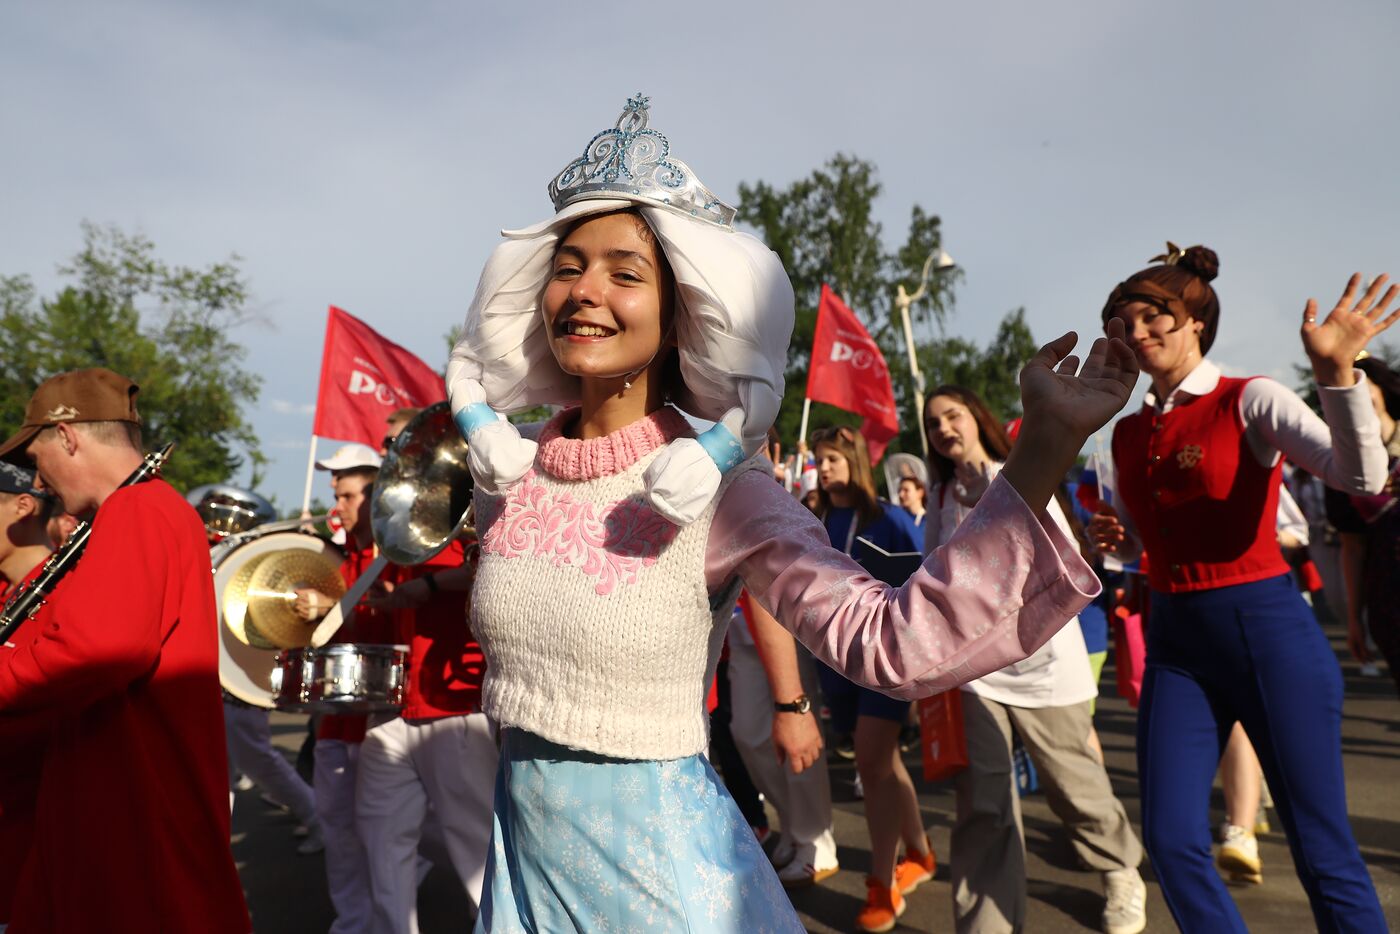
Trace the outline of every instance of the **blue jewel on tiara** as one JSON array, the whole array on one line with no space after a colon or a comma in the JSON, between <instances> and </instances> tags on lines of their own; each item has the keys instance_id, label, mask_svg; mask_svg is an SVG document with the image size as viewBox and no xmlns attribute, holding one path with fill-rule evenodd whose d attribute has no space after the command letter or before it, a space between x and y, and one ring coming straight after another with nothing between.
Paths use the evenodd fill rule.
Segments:
<instances>
[{"instance_id":1,"label":"blue jewel on tiara","mask_svg":"<svg viewBox=\"0 0 1400 934\"><path fill-rule=\"evenodd\" d=\"M549 185L549 193L556 211L576 201L629 195L730 228L737 211L721 201L701 183L685 163L670 156L669 141L664 135L648 127L649 99L639 93L628 100L614 128L597 133L585 148L583 155L566 166Z\"/></svg>"}]
</instances>

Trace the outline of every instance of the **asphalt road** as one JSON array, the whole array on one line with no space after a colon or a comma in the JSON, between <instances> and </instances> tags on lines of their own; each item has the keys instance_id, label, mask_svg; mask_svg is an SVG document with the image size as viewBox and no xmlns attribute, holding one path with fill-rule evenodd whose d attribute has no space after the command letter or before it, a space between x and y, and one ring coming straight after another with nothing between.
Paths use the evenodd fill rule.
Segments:
<instances>
[{"instance_id":1,"label":"asphalt road","mask_svg":"<svg viewBox=\"0 0 1400 934\"><path fill-rule=\"evenodd\" d=\"M1400 705L1389 677L1362 678L1348 658L1342 659L1347 691L1342 738L1352 824L1392 929L1400 930L1400 810L1395 806L1395 785L1400 776ZM290 816L265 805L255 791L239 793L233 821L233 848L258 934L304 934L327 931L333 917L326 891L322 857L296 855ZM1081 871L1059 824L1039 794L1022 801L1027 837L1031 932L1097 931L1102 902L1098 874ZM868 854L861 804L851 796L852 765L833 758L831 765L841 872L819 886L795 894L793 900L810 932L853 931L853 918L863 903ZM1253 932L1313 931L1305 894L1294 875L1285 840L1275 818L1273 832L1260 837L1264 885L1231 889L1246 922ZM1114 787L1137 827L1139 804L1134 758L1134 712L1114 694L1112 665L1105 671L1097 723ZM422 934L469 931L467 899L451 873L434 868L418 893ZM936 878L909 897L909 908L896 931L951 932L950 889L946 867L940 865ZM920 785L920 798L933 846L941 861L946 856L954 801L950 785ZM273 714L274 741L290 755L304 736L304 717ZM1147 864L1149 930L1173 931L1173 924ZM1335 650L1345 653L1341 630L1329 630ZM910 757L910 773L918 774L917 762Z\"/></svg>"}]
</instances>

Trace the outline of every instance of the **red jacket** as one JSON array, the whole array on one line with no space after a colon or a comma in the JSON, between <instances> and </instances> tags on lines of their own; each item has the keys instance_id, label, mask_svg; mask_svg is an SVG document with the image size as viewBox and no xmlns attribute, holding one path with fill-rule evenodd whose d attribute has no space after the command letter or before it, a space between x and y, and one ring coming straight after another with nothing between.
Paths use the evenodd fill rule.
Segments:
<instances>
[{"instance_id":1,"label":"red jacket","mask_svg":"<svg viewBox=\"0 0 1400 934\"><path fill-rule=\"evenodd\" d=\"M412 611L412 631L409 674L406 689L406 702L402 715L406 719L433 719L479 711L485 664L484 655L472 635L467 615L467 592L439 591L423 606ZM427 563L408 569L414 578L460 566L464 560L462 543L454 542Z\"/></svg>"},{"instance_id":2,"label":"red jacket","mask_svg":"<svg viewBox=\"0 0 1400 934\"><path fill-rule=\"evenodd\" d=\"M403 718L409 719L434 719L479 711L484 655L472 636L466 614L466 592L440 590L421 608L388 612L360 605L351 619L330 641L389 644L405 642L410 646ZM410 567L388 564L378 580L397 584L463 564L463 547L455 542L428 562ZM324 715L317 738L356 742L364 740L366 715ZM358 579L374 558L374 547L348 551L339 571L348 587Z\"/></svg>"},{"instance_id":3,"label":"red jacket","mask_svg":"<svg viewBox=\"0 0 1400 934\"><path fill-rule=\"evenodd\" d=\"M1282 461L1270 468L1260 465L1249 446L1239 406L1247 379L1221 378L1213 392L1185 400L1162 416L1148 407L1121 420L1114 429L1113 450L1121 497L1152 560L1147 568L1152 589L1171 593L1217 588L1275 577L1289 572L1276 542L1276 518Z\"/></svg>"},{"instance_id":4,"label":"red jacket","mask_svg":"<svg viewBox=\"0 0 1400 934\"><path fill-rule=\"evenodd\" d=\"M404 618L399 613L370 607L362 599L344 623L329 640L327 644L346 644L351 643L385 645L401 644L408 636ZM317 730L317 739L357 743L363 742L367 727L368 714L326 714L321 717ZM352 538L346 544L346 556L338 569L346 588L352 587L377 557L374 543L357 549ZM391 563L385 566L376 582L396 583L401 579L404 569Z\"/></svg>"},{"instance_id":5,"label":"red jacket","mask_svg":"<svg viewBox=\"0 0 1400 934\"><path fill-rule=\"evenodd\" d=\"M10 749L16 735L43 736L47 742L36 806L36 836L15 896L10 934L89 934L94 931L190 931L247 934L250 922L229 847L227 771L217 659L217 619L205 531L193 509L162 480L117 489L99 509L85 554L38 615L14 633L15 649L0 654L0 740Z\"/></svg>"},{"instance_id":6,"label":"red jacket","mask_svg":"<svg viewBox=\"0 0 1400 934\"><path fill-rule=\"evenodd\" d=\"M33 839L35 812L44 747L41 735L27 738L15 738L6 742L4 756L0 760L0 925L10 920L14 894ZM41 560L21 582L21 586L37 577L44 567ZM5 601L10 588L7 581L0 579L0 606Z\"/></svg>"}]
</instances>

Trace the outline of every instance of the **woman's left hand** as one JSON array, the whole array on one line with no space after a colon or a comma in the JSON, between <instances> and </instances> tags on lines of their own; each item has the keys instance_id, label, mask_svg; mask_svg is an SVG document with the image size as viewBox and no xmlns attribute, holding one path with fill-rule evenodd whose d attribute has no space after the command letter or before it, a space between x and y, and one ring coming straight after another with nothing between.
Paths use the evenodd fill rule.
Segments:
<instances>
[{"instance_id":1,"label":"woman's left hand","mask_svg":"<svg viewBox=\"0 0 1400 934\"><path fill-rule=\"evenodd\" d=\"M1362 277L1359 272L1352 276L1338 302L1321 323L1317 323L1317 302L1310 298L1306 304L1301 331L1302 344L1311 362L1319 385L1341 387L1352 386L1355 382L1353 363L1358 355L1372 338L1386 330L1400 318L1400 307L1383 319L1387 307L1400 292L1400 286L1393 285L1377 300L1389 277L1383 274L1376 278L1359 300L1355 299Z\"/></svg>"}]
</instances>

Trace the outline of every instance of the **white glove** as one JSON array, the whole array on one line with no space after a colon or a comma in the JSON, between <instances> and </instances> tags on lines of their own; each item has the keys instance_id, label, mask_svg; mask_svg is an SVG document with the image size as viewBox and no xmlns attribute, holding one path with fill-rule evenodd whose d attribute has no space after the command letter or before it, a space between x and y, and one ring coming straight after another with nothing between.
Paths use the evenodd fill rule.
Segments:
<instances>
[{"instance_id":1,"label":"white glove","mask_svg":"<svg viewBox=\"0 0 1400 934\"><path fill-rule=\"evenodd\" d=\"M688 525L698 518L717 494L722 477L714 461L696 439L680 438L671 442L660 452L646 471L644 477L649 502L656 511L678 526Z\"/></svg>"},{"instance_id":2,"label":"white glove","mask_svg":"<svg viewBox=\"0 0 1400 934\"><path fill-rule=\"evenodd\" d=\"M498 420L473 429L468 439L470 469L477 485L485 494L496 495L522 478L533 465L538 445L535 441L522 438L515 426L506 421Z\"/></svg>"}]
</instances>

